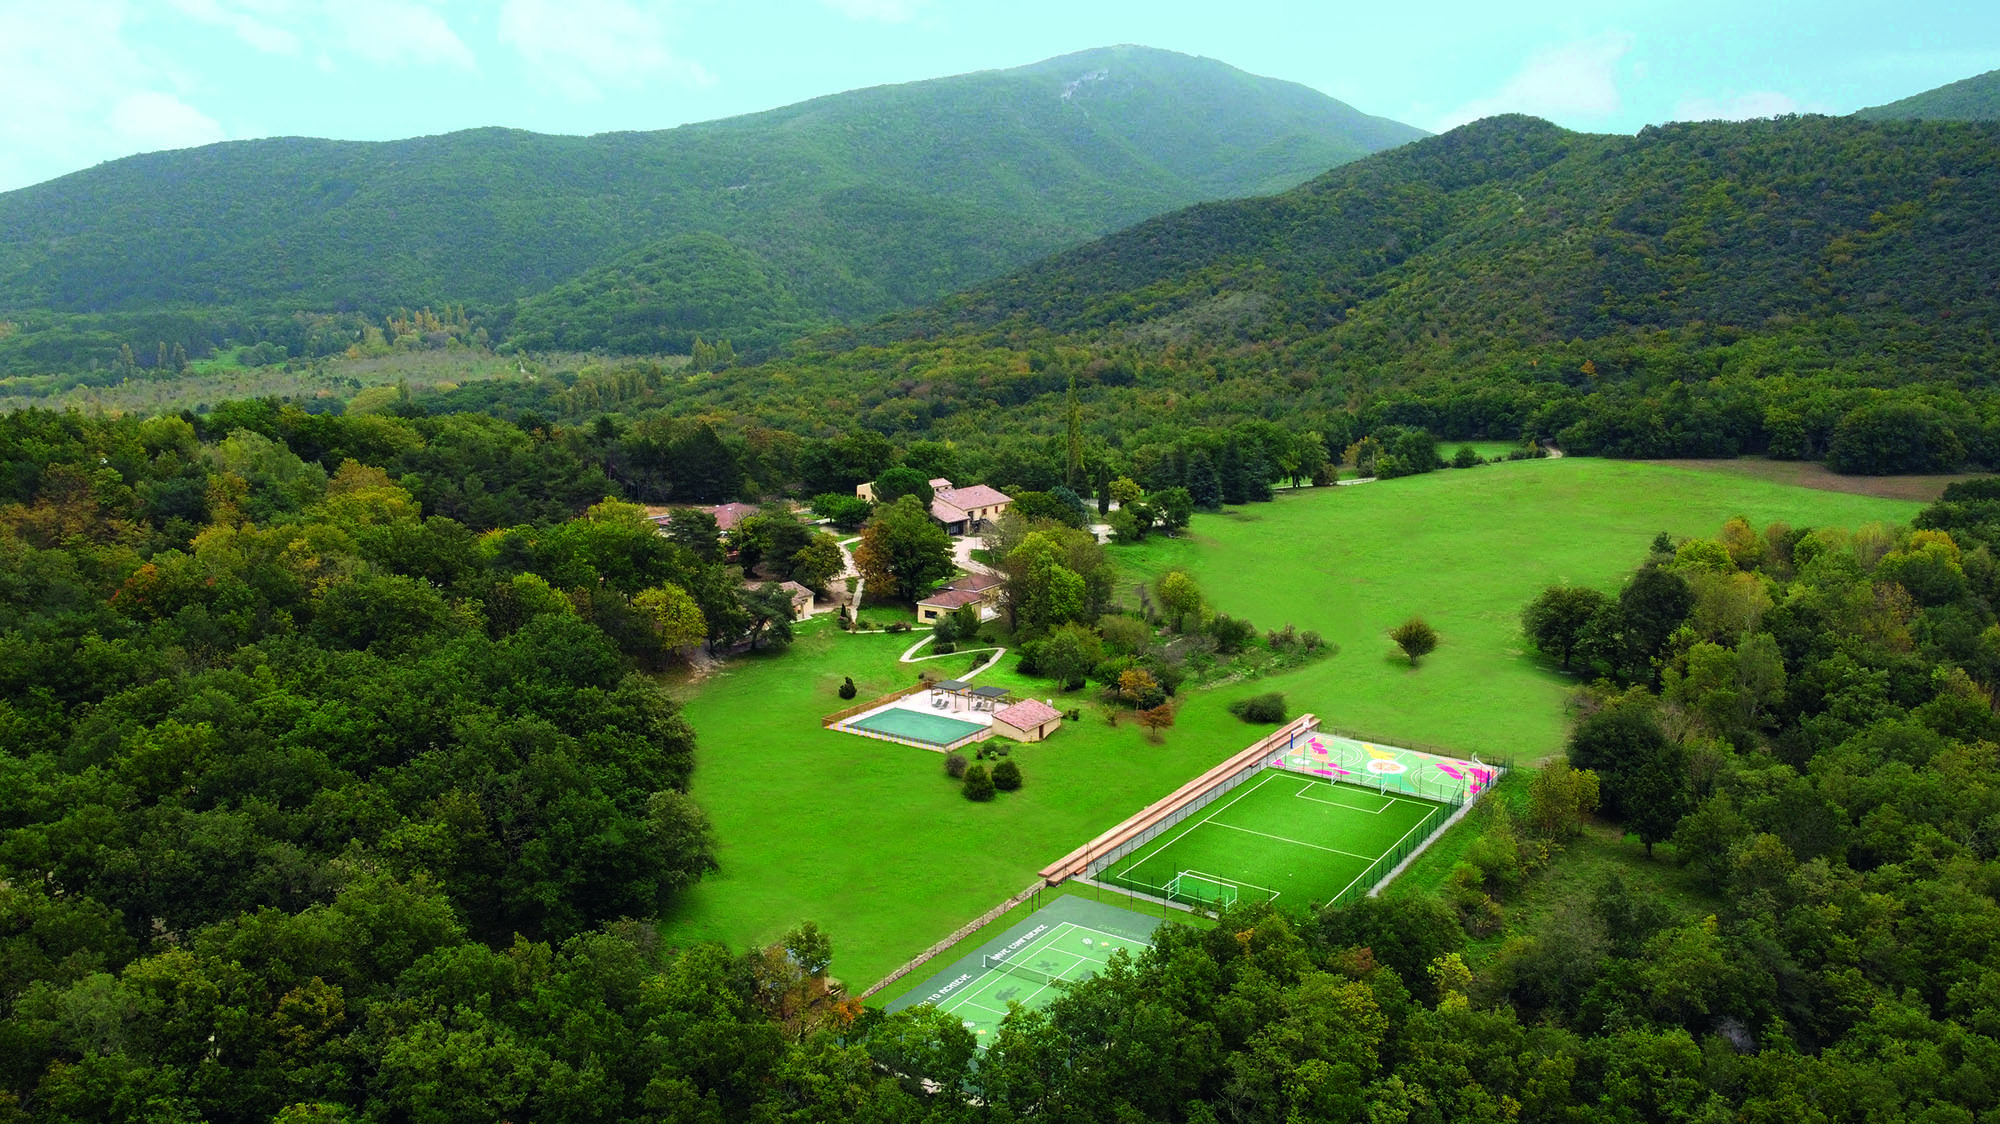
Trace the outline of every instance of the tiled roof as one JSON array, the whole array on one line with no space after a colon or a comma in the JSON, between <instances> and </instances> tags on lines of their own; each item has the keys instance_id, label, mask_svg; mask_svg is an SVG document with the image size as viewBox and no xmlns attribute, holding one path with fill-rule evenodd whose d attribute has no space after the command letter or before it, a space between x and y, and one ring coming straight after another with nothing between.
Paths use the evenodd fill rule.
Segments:
<instances>
[{"instance_id":1,"label":"tiled roof","mask_svg":"<svg viewBox=\"0 0 2000 1124\"><path fill-rule=\"evenodd\" d=\"M951 505L963 509L1008 504L1012 502L1010 497L987 485L981 484L963 488L947 488L939 491L936 496Z\"/></svg>"},{"instance_id":2,"label":"tiled roof","mask_svg":"<svg viewBox=\"0 0 2000 1124\"><path fill-rule=\"evenodd\" d=\"M974 573L961 578L953 579L946 588L954 590L971 591L975 592L988 590L1004 584L1005 578L999 575L987 573Z\"/></svg>"},{"instance_id":3,"label":"tiled roof","mask_svg":"<svg viewBox=\"0 0 2000 1124\"><path fill-rule=\"evenodd\" d=\"M1051 706L1039 700L1028 699L1000 710L994 716L995 722L1003 722L1017 729L1031 729L1049 721L1060 718L1060 712Z\"/></svg>"},{"instance_id":4,"label":"tiled roof","mask_svg":"<svg viewBox=\"0 0 2000 1124\"><path fill-rule=\"evenodd\" d=\"M956 609L964 606L981 602L985 599L979 591L948 589L925 598L917 603L921 606L948 609Z\"/></svg>"}]
</instances>

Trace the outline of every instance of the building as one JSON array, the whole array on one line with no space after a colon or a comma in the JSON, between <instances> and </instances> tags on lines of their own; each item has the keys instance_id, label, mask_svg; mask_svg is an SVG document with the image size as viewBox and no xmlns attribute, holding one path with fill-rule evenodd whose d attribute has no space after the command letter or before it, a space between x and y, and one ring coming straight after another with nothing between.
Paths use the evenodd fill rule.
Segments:
<instances>
[{"instance_id":1,"label":"building","mask_svg":"<svg viewBox=\"0 0 2000 1124\"><path fill-rule=\"evenodd\" d=\"M746 519L759 513L758 505L739 503L728 503L714 506L692 506L690 510L702 511L713 516L721 533L727 534ZM673 517L673 510L651 517L652 522L664 532Z\"/></svg>"},{"instance_id":2,"label":"building","mask_svg":"<svg viewBox=\"0 0 2000 1124\"><path fill-rule=\"evenodd\" d=\"M815 596L810 589L795 581L787 580L779 584L791 594L794 620L803 620L810 616L814 608Z\"/></svg>"},{"instance_id":3,"label":"building","mask_svg":"<svg viewBox=\"0 0 2000 1124\"><path fill-rule=\"evenodd\" d=\"M979 533L986 524L1000 518L1013 501L1009 496L987 485L976 485L964 488L955 487L949 479L938 478L927 481L934 493L930 508L931 516L953 535L967 535ZM856 496L872 503L877 502L872 482L856 486Z\"/></svg>"},{"instance_id":4,"label":"building","mask_svg":"<svg viewBox=\"0 0 2000 1124\"><path fill-rule=\"evenodd\" d=\"M992 733L1023 742L1039 742L1057 729L1062 721L1061 713L1051 705L1041 700L1028 699L1006 707L995 713L991 727Z\"/></svg>"},{"instance_id":5,"label":"building","mask_svg":"<svg viewBox=\"0 0 2000 1124\"><path fill-rule=\"evenodd\" d=\"M979 620L992 620L998 615L1004 579L996 574L978 573L955 579L916 604L919 623L931 623L943 616L968 605L978 606Z\"/></svg>"},{"instance_id":6,"label":"building","mask_svg":"<svg viewBox=\"0 0 2000 1124\"><path fill-rule=\"evenodd\" d=\"M949 480L931 481L935 493L930 507L932 516L952 535L967 535L979 533L987 523L998 520L1013 502L1010 497L987 485L976 485L964 488L953 487Z\"/></svg>"}]
</instances>

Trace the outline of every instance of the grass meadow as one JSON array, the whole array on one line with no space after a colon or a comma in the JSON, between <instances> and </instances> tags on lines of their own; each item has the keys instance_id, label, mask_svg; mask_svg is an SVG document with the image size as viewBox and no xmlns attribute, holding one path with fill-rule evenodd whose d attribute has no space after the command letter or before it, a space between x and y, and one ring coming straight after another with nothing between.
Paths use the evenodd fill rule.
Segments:
<instances>
[{"instance_id":1,"label":"grass meadow","mask_svg":"<svg viewBox=\"0 0 2000 1124\"><path fill-rule=\"evenodd\" d=\"M799 920L814 919L834 937L834 972L859 989L1031 882L1037 870L1262 734L1226 714L1227 702L1274 688L1327 725L1529 763L1560 749L1567 680L1521 650L1517 613L1535 591L1558 580L1615 590L1657 533L1711 534L1732 514L1802 526L1908 521L1919 503L1795 487L1749 476L1584 458L1517 462L1281 496L1275 503L1197 517L1186 537L1113 548L1127 589L1173 565L1190 569L1219 608L1269 629L1290 622L1341 645L1340 654L1283 674L1186 693L1175 725L1156 746L1129 722L1113 728L1082 694L1056 703L1085 713L1046 743L1014 749L1027 785L984 806L964 801L934 752L820 729L819 718L843 706L836 689L851 674L864 700L913 681L919 666L958 675L975 657L950 657L914 667L896 662L912 634L841 634L826 617L805 625L790 652L739 659L680 690L701 745L694 795L716 823L723 869L684 896L663 927L671 941L719 940L737 949L770 942ZM1423 614L1443 635L1440 648L1412 670L1385 633L1410 614ZM1011 657L978 680L1055 698L1051 684L1018 676Z\"/></svg>"}]
</instances>

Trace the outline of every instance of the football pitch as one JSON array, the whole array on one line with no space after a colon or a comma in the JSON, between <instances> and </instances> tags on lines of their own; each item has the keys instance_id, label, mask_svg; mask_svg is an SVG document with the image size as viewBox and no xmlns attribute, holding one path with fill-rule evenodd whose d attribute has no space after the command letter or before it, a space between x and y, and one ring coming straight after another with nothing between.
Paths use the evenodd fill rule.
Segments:
<instances>
[{"instance_id":1,"label":"football pitch","mask_svg":"<svg viewBox=\"0 0 2000 1124\"><path fill-rule=\"evenodd\" d=\"M1363 892L1391 868L1388 860L1421 840L1450 814L1448 805L1278 769L1267 769L1202 811L1124 857L1097 876L1101 881L1160 897L1215 906L1237 900L1277 900L1289 905L1338 902Z\"/></svg>"}]
</instances>

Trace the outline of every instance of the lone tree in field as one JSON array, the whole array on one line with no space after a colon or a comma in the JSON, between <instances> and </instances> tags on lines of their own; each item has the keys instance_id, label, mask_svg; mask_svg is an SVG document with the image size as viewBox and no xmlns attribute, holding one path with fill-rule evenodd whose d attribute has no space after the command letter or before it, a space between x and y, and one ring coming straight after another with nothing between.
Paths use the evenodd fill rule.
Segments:
<instances>
[{"instance_id":1,"label":"lone tree in field","mask_svg":"<svg viewBox=\"0 0 2000 1124\"><path fill-rule=\"evenodd\" d=\"M1434 650L1439 642L1438 633L1420 617L1412 617L1390 633L1390 637L1405 653L1414 668L1420 659Z\"/></svg>"},{"instance_id":2,"label":"lone tree in field","mask_svg":"<svg viewBox=\"0 0 2000 1124\"><path fill-rule=\"evenodd\" d=\"M994 798L996 789L990 773L985 765L973 764L966 770L963 781L962 792L966 799L976 802L990 801Z\"/></svg>"}]
</instances>

